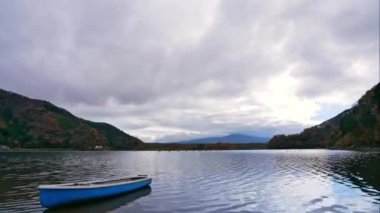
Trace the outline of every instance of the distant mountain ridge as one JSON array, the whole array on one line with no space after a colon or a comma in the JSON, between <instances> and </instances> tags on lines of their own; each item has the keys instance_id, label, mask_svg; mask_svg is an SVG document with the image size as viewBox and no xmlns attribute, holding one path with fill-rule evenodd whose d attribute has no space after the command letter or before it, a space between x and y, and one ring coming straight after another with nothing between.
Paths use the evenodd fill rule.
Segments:
<instances>
[{"instance_id":1,"label":"distant mountain ridge","mask_svg":"<svg viewBox=\"0 0 380 213\"><path fill-rule=\"evenodd\" d=\"M270 138L259 137L243 134L230 134L226 136L216 137L208 137L190 140L178 142L178 143L183 144L207 144L226 143L236 144L253 143L266 143L268 142Z\"/></svg>"},{"instance_id":2,"label":"distant mountain ridge","mask_svg":"<svg viewBox=\"0 0 380 213\"><path fill-rule=\"evenodd\" d=\"M268 142L268 148L345 148L368 147L380 147L380 83L377 84L360 98L355 106L320 124L306 129L299 134L289 135L276 135Z\"/></svg>"},{"instance_id":3,"label":"distant mountain ridge","mask_svg":"<svg viewBox=\"0 0 380 213\"><path fill-rule=\"evenodd\" d=\"M144 143L139 139L127 134L113 126L106 123L99 123L86 120L77 117L69 112L46 101L31 99L18 94L0 89L0 144L12 147L27 148L66 148L87 150L92 149L96 146L100 146L110 149L132 149Z\"/></svg>"}]
</instances>

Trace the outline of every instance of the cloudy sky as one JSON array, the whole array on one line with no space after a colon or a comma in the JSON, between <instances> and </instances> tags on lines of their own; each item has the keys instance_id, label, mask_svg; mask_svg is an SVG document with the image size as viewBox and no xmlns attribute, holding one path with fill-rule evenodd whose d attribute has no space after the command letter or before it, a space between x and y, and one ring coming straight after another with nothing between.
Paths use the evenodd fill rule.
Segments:
<instances>
[{"instance_id":1,"label":"cloudy sky","mask_svg":"<svg viewBox=\"0 0 380 213\"><path fill-rule=\"evenodd\" d=\"M0 8L0 87L34 98L47 100L70 111L76 115L91 120L108 122L129 133L147 141L172 141L232 133L246 133L262 136L270 136L277 133L295 133L306 127L320 122L351 106L363 93L379 82L379 0L373 0L225 0L160 1L86 0L64 0L60 1L42 0L2 0Z\"/></svg>"}]
</instances>

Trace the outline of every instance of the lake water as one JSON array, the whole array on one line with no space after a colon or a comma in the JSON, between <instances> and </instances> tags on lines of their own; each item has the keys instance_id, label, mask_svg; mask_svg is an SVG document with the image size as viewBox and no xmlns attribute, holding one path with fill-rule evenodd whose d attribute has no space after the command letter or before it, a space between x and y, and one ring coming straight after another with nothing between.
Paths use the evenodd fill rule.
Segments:
<instances>
[{"instance_id":1,"label":"lake water","mask_svg":"<svg viewBox=\"0 0 380 213\"><path fill-rule=\"evenodd\" d=\"M0 152L0 212L162 212L353 212L380 212L380 153L321 150L256 150L254 151L235 151L141 152L108 151L100 152ZM127 176L135 174L147 174L153 177L151 187L111 199L79 206L51 211L40 206L37 188L38 184L49 184L76 181L83 181Z\"/></svg>"}]
</instances>

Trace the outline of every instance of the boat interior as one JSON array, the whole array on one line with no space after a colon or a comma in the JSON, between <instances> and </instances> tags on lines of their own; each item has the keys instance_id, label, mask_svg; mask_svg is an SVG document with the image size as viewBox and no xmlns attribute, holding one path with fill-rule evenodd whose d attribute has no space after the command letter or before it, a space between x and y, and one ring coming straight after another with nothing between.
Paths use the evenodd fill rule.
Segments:
<instances>
[{"instance_id":1,"label":"boat interior","mask_svg":"<svg viewBox=\"0 0 380 213\"><path fill-rule=\"evenodd\" d=\"M126 182L140 180L147 178L147 175L137 175L139 176L125 178L112 180L101 181L87 182L80 182L68 184L71 186L83 186L92 185L109 184L118 183L122 182Z\"/></svg>"}]
</instances>

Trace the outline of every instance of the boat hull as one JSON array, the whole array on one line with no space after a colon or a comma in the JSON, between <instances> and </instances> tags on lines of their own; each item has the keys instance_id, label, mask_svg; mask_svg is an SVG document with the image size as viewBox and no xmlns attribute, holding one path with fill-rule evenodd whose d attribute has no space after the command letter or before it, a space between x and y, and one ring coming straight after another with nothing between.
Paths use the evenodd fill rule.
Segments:
<instances>
[{"instance_id":1,"label":"boat hull","mask_svg":"<svg viewBox=\"0 0 380 213\"><path fill-rule=\"evenodd\" d=\"M142 188L151 184L152 178L148 178L130 183L124 183L116 185L104 186L95 187L87 188L39 188L40 198L40 202L43 207L50 208L54 208L62 206L75 204L86 201L114 196L122 194Z\"/></svg>"}]
</instances>

